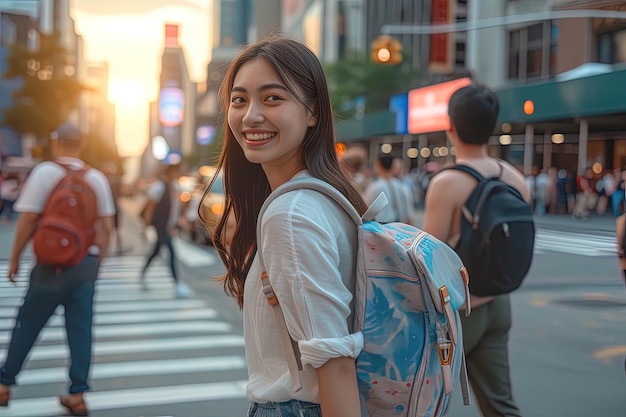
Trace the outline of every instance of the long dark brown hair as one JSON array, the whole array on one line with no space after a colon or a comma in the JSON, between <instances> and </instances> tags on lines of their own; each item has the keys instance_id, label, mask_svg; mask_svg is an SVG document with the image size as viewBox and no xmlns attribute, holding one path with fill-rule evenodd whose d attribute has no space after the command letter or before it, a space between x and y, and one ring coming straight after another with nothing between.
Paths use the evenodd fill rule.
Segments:
<instances>
[{"instance_id":1,"label":"long dark brown hair","mask_svg":"<svg viewBox=\"0 0 626 417\"><path fill-rule=\"evenodd\" d=\"M301 156L306 167L312 176L323 180L335 187L351 202L360 214L364 213L367 207L360 194L342 173L335 150L336 138L331 104L325 76L321 64L313 52L302 43L282 35L274 35L244 48L231 63L219 91L219 98L223 121L223 146L217 167L223 174L225 193L225 204L224 213L219 220L213 233L214 245L227 269L226 274L219 279L223 281L226 293L237 298L239 306L243 307L243 293L245 280L256 251L256 229L257 219L261 206L272 190L261 165L248 161L228 125L227 114L230 103L230 95L236 74L243 65L256 58L263 58L272 65L290 92L317 120L316 125L308 129L301 147ZM226 241L226 225L228 216L234 216L236 225L231 243ZM200 204L199 217L206 223L202 212L210 184Z\"/></svg>"}]
</instances>

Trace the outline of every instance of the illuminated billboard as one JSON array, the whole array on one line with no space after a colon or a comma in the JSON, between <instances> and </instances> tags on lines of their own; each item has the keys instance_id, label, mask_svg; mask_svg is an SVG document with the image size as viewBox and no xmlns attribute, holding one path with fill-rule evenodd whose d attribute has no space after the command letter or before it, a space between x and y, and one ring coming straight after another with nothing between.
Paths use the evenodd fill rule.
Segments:
<instances>
[{"instance_id":1,"label":"illuminated billboard","mask_svg":"<svg viewBox=\"0 0 626 417\"><path fill-rule=\"evenodd\" d=\"M159 114L159 119L162 126L170 127L179 125L183 122L184 116L184 94L181 88L167 87L162 89L161 90L159 96L158 110Z\"/></svg>"},{"instance_id":2,"label":"illuminated billboard","mask_svg":"<svg viewBox=\"0 0 626 417\"><path fill-rule=\"evenodd\" d=\"M408 94L408 133L415 134L428 133L448 130L450 125L448 113L448 103L451 96L458 89L471 83L469 77L455 80L412 90Z\"/></svg>"}]
</instances>

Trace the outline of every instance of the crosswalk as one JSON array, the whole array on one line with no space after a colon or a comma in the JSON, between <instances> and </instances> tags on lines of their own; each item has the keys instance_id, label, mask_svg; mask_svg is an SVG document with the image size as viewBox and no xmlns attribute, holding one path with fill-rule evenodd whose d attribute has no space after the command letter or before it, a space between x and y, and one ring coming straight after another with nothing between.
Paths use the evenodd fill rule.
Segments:
<instances>
[{"instance_id":1,"label":"crosswalk","mask_svg":"<svg viewBox=\"0 0 626 417\"><path fill-rule=\"evenodd\" d=\"M192 404L214 400L245 399L245 387L247 376L242 336L223 318L223 314L207 305L206 301L197 298L177 299L174 295L174 287L166 266L156 262L149 271L149 291L141 290L138 279L143 257L128 256L107 258L101 268L95 296L93 363L91 370L91 390L85 397L91 411L109 412L113 415L146 415L141 407L153 407ZM69 356L65 336L64 322L61 309L51 318L30 354L27 365L19 375L8 409L0 409L0 416L35 416L39 417L65 415L58 403L57 395L65 393L68 385L67 364ZM4 361L15 316L27 286L29 263L22 264L18 282L15 286L5 280L7 266L6 261L0 261L0 360Z\"/></svg>"},{"instance_id":2,"label":"crosswalk","mask_svg":"<svg viewBox=\"0 0 626 417\"><path fill-rule=\"evenodd\" d=\"M536 234L535 249L536 254L549 254L554 252L571 254L582 256L617 256L617 250L615 236L612 234L592 234L568 232L545 229L539 229Z\"/></svg>"}]
</instances>

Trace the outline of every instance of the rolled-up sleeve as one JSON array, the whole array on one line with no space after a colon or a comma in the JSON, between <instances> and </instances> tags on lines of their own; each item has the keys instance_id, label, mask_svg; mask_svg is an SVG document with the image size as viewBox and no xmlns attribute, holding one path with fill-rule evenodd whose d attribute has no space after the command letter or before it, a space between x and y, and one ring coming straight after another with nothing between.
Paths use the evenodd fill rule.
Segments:
<instances>
[{"instance_id":1,"label":"rolled-up sleeve","mask_svg":"<svg viewBox=\"0 0 626 417\"><path fill-rule=\"evenodd\" d=\"M323 365L328 359L345 356L356 357L364 346L361 333L350 334L348 323L352 294L343 281L339 266L342 253L337 242L336 231L337 225L342 223L342 219L332 219L333 213L340 211L330 205L330 214L308 203L305 193L300 193L287 201L290 205L283 210L268 212L262 220L262 249L265 268L282 308L291 337L299 343L303 362L317 368Z\"/></svg>"}]
</instances>

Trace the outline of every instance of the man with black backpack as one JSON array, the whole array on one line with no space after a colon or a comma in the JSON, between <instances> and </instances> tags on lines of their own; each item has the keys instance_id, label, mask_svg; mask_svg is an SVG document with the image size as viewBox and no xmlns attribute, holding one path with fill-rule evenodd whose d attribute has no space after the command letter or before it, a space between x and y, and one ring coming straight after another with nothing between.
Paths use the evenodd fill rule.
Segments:
<instances>
[{"instance_id":1,"label":"man with black backpack","mask_svg":"<svg viewBox=\"0 0 626 417\"><path fill-rule=\"evenodd\" d=\"M524 177L510 164L489 156L486 145L496 125L499 109L498 99L493 92L481 85L472 84L458 90L451 96L448 109L450 125L447 135L456 152L456 165L443 170L433 178L426 196L424 230L452 246L468 268L472 310L469 317L461 316L464 343L470 383L483 416L521 416L520 412L513 399L509 370L508 340L511 323L511 306L508 294L520 285L529 268L532 259L535 231L531 208L528 204L530 193L525 184Z\"/></svg>"},{"instance_id":2,"label":"man with black backpack","mask_svg":"<svg viewBox=\"0 0 626 417\"><path fill-rule=\"evenodd\" d=\"M0 370L0 406L7 407L10 400L10 386L14 385L29 352L42 329L59 305L64 305L65 325L71 361L69 372L71 383L68 395L60 397L60 403L71 415L80 416L88 415L83 393L89 389L88 381L91 362L93 307L95 284L101 260L106 254L115 210L109 185L104 175L98 170L88 167L80 158L83 141L79 128L67 122L53 132L51 144L55 160L42 162L32 170L15 205L16 211L20 213L15 230L8 271L8 279L15 284L20 266L20 256L31 239L36 262L30 274L29 286L16 319L4 364Z\"/></svg>"}]
</instances>

